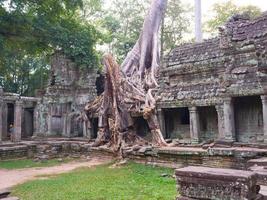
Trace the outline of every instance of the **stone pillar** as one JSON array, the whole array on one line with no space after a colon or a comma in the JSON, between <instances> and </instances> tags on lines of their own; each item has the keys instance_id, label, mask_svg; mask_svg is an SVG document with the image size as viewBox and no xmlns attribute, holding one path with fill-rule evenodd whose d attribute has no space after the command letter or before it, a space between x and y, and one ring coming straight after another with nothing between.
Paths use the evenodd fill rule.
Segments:
<instances>
[{"instance_id":1,"label":"stone pillar","mask_svg":"<svg viewBox=\"0 0 267 200\"><path fill-rule=\"evenodd\" d=\"M48 107L47 123L47 136L53 135L52 134L52 104L49 104Z\"/></svg>"},{"instance_id":2,"label":"stone pillar","mask_svg":"<svg viewBox=\"0 0 267 200\"><path fill-rule=\"evenodd\" d=\"M263 120L263 124L264 138L264 142L267 143L267 95L263 95L261 96L262 104Z\"/></svg>"},{"instance_id":3,"label":"stone pillar","mask_svg":"<svg viewBox=\"0 0 267 200\"><path fill-rule=\"evenodd\" d=\"M191 107L189 108L190 116L190 132L191 142L195 144L197 144L199 141L200 127L199 118L199 114L197 108L198 107Z\"/></svg>"},{"instance_id":4,"label":"stone pillar","mask_svg":"<svg viewBox=\"0 0 267 200\"><path fill-rule=\"evenodd\" d=\"M8 107L6 102L3 102L2 107L2 112L1 110L2 114L2 139L4 140L8 138L7 130L8 124Z\"/></svg>"},{"instance_id":5,"label":"stone pillar","mask_svg":"<svg viewBox=\"0 0 267 200\"><path fill-rule=\"evenodd\" d=\"M220 139L220 140L225 138L224 127L224 110L222 105L216 105L215 107L217 112L218 120L218 139Z\"/></svg>"},{"instance_id":6,"label":"stone pillar","mask_svg":"<svg viewBox=\"0 0 267 200\"><path fill-rule=\"evenodd\" d=\"M63 132L62 136L67 137L74 137L71 134L71 127L75 124L73 123L78 123L74 121L76 120L74 119L72 114L65 114L61 117L63 117Z\"/></svg>"},{"instance_id":7,"label":"stone pillar","mask_svg":"<svg viewBox=\"0 0 267 200\"><path fill-rule=\"evenodd\" d=\"M67 114L63 114L62 116L63 120L63 124L62 128L63 128L62 132L62 136L65 137L70 137L70 131L68 130L68 126L70 126L70 122L69 118Z\"/></svg>"},{"instance_id":8,"label":"stone pillar","mask_svg":"<svg viewBox=\"0 0 267 200\"><path fill-rule=\"evenodd\" d=\"M224 101L224 109L223 107L224 113L224 140L231 141L236 141L235 128L234 110L233 101L232 103L232 98L225 98Z\"/></svg>"},{"instance_id":9,"label":"stone pillar","mask_svg":"<svg viewBox=\"0 0 267 200\"><path fill-rule=\"evenodd\" d=\"M21 100L17 100L19 101L16 101L15 105L14 122L14 142L19 142L21 141L22 133L22 124L23 118L22 120L23 116L23 102Z\"/></svg>"},{"instance_id":10,"label":"stone pillar","mask_svg":"<svg viewBox=\"0 0 267 200\"><path fill-rule=\"evenodd\" d=\"M162 109L158 109L157 112L159 122L161 131L164 138L166 138L167 134L166 136L165 122L164 111Z\"/></svg>"},{"instance_id":11,"label":"stone pillar","mask_svg":"<svg viewBox=\"0 0 267 200\"><path fill-rule=\"evenodd\" d=\"M0 142L3 140L4 136L4 119L3 121L4 113L4 108L3 93L3 89L0 84Z\"/></svg>"},{"instance_id":12,"label":"stone pillar","mask_svg":"<svg viewBox=\"0 0 267 200\"><path fill-rule=\"evenodd\" d=\"M40 134L41 130L40 132L40 126L41 120L39 116L39 112L40 102L37 102L37 103L34 108L33 119L33 136L37 136L39 132Z\"/></svg>"},{"instance_id":13,"label":"stone pillar","mask_svg":"<svg viewBox=\"0 0 267 200\"><path fill-rule=\"evenodd\" d=\"M83 121L83 137L84 137L90 140L92 136L92 128L90 126L90 121Z\"/></svg>"},{"instance_id":14,"label":"stone pillar","mask_svg":"<svg viewBox=\"0 0 267 200\"><path fill-rule=\"evenodd\" d=\"M3 141L4 135L3 137L4 127L3 118L4 112L3 111L4 107L4 103L2 98L0 93L0 142Z\"/></svg>"}]
</instances>

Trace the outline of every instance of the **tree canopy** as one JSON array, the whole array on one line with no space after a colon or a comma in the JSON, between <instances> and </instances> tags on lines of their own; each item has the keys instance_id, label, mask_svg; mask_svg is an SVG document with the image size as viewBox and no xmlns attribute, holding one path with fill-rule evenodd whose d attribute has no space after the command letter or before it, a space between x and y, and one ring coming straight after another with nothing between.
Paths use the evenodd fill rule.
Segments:
<instances>
[{"instance_id":1,"label":"tree canopy","mask_svg":"<svg viewBox=\"0 0 267 200\"><path fill-rule=\"evenodd\" d=\"M41 83L32 85L31 80L37 79L33 76L39 76L41 71L42 79L46 80L49 60L46 56L53 54L54 51L58 50L62 51L65 55L71 59L80 67L98 67L99 63L99 55L96 49L96 44L101 38L101 34L96 30L95 26L86 21L81 17L81 13L83 6L83 0L0 0L0 75L3 79L2 83L7 91L16 92L25 95L29 94L32 95L35 88L29 89L34 85L39 88L45 81Z\"/></svg>"},{"instance_id":2,"label":"tree canopy","mask_svg":"<svg viewBox=\"0 0 267 200\"><path fill-rule=\"evenodd\" d=\"M43 88L46 84L49 71L49 59L54 52L59 50L76 63L79 68L100 67L100 55L104 52L112 52L120 62L132 48L136 41L142 28L142 24L151 0L0 0L0 80L6 91L15 92L24 95L33 95L36 88ZM162 55L167 53L176 46L180 44L184 41L183 35L190 32L190 24L193 14L193 8L188 5L183 4L180 0L168 0L168 4L162 24L161 33L161 43ZM246 12L253 17L259 15L260 9L254 6L247 6L239 7L230 0L225 3L215 4L213 8L214 17L205 23L205 31L212 33L216 33L217 27L223 25L232 14Z\"/></svg>"},{"instance_id":3,"label":"tree canopy","mask_svg":"<svg viewBox=\"0 0 267 200\"><path fill-rule=\"evenodd\" d=\"M133 46L139 35L142 28L143 20L146 14L151 1L149 0L111 0L111 6L103 11L105 13L101 16L102 18L102 25L107 32L107 41L109 44L109 50L115 54L119 60L122 60L125 56L130 50ZM189 30L190 15L193 9L190 6L182 4L181 0L168 0L168 5L164 19L163 26L161 30L162 37L161 38L161 45L166 53L167 52L177 45L182 42L182 34L190 31Z\"/></svg>"},{"instance_id":4,"label":"tree canopy","mask_svg":"<svg viewBox=\"0 0 267 200\"><path fill-rule=\"evenodd\" d=\"M214 17L207 21L205 25L205 31L206 31L213 34L217 32L218 28L218 27L222 26L226 23L229 18L235 14L247 14L252 18L254 18L260 15L261 13L261 9L256 6L251 5L243 6L238 6L232 1L234 0L228 0L227 2L219 3L215 3L213 6L212 10L214 13Z\"/></svg>"}]
</instances>

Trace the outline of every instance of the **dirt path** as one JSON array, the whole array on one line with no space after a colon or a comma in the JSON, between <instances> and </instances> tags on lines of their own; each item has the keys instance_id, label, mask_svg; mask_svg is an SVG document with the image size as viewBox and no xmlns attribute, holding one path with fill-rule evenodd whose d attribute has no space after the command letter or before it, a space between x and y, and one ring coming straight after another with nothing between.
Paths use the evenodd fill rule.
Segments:
<instances>
[{"instance_id":1,"label":"dirt path","mask_svg":"<svg viewBox=\"0 0 267 200\"><path fill-rule=\"evenodd\" d=\"M83 162L72 162L53 167L35 168L24 169L14 170L4 170L0 169L0 190L9 188L14 186L36 178L41 175L54 175L68 172L81 167L90 167L98 165L105 164L109 163L113 159L105 157L101 157L103 158L92 158L91 160Z\"/></svg>"}]
</instances>

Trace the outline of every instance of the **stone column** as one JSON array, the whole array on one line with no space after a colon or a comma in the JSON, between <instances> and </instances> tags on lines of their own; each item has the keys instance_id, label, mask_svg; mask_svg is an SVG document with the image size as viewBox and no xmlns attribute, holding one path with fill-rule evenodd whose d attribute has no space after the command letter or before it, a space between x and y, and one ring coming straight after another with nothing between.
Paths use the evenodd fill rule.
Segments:
<instances>
[{"instance_id":1,"label":"stone column","mask_svg":"<svg viewBox=\"0 0 267 200\"><path fill-rule=\"evenodd\" d=\"M3 134L4 130L4 119L3 121L4 113L4 108L3 93L3 89L0 85L0 142L2 141L4 137L4 132Z\"/></svg>"},{"instance_id":2,"label":"stone column","mask_svg":"<svg viewBox=\"0 0 267 200\"><path fill-rule=\"evenodd\" d=\"M73 123L78 123L76 122L75 121L72 114L65 114L61 117L63 117L63 135L61 136L68 137L74 137L71 134L71 127L75 124Z\"/></svg>"},{"instance_id":3,"label":"stone column","mask_svg":"<svg viewBox=\"0 0 267 200\"><path fill-rule=\"evenodd\" d=\"M199 118L199 114L197 108L198 107L191 107L189 108L190 116L190 132L191 142L195 144L197 144L199 141L200 127Z\"/></svg>"},{"instance_id":4,"label":"stone column","mask_svg":"<svg viewBox=\"0 0 267 200\"><path fill-rule=\"evenodd\" d=\"M4 135L3 137L4 127L3 117L4 113L3 111L4 107L4 103L3 100L1 96L1 93L0 95L0 142L3 141Z\"/></svg>"},{"instance_id":5,"label":"stone column","mask_svg":"<svg viewBox=\"0 0 267 200\"><path fill-rule=\"evenodd\" d=\"M2 112L1 110L2 114L2 139L4 140L8 138L7 130L8 124L8 107L6 102L3 102L2 107Z\"/></svg>"},{"instance_id":6,"label":"stone column","mask_svg":"<svg viewBox=\"0 0 267 200\"><path fill-rule=\"evenodd\" d=\"M263 95L261 96L262 104L263 120L263 124L264 138L264 142L267 143L267 95Z\"/></svg>"},{"instance_id":7,"label":"stone column","mask_svg":"<svg viewBox=\"0 0 267 200\"><path fill-rule=\"evenodd\" d=\"M48 107L47 123L47 134L45 135L49 136L52 135L52 104L49 104Z\"/></svg>"},{"instance_id":8,"label":"stone column","mask_svg":"<svg viewBox=\"0 0 267 200\"><path fill-rule=\"evenodd\" d=\"M162 109L158 109L157 112L157 114L160 126L161 131L164 138L166 138L167 134L166 136L165 122L164 111Z\"/></svg>"},{"instance_id":9,"label":"stone column","mask_svg":"<svg viewBox=\"0 0 267 200\"><path fill-rule=\"evenodd\" d=\"M40 102L37 102L34 108L33 119L33 136L37 136L39 132L40 134L41 130L40 132L40 126L39 124L41 123L41 119L39 117L39 110Z\"/></svg>"},{"instance_id":10,"label":"stone column","mask_svg":"<svg viewBox=\"0 0 267 200\"><path fill-rule=\"evenodd\" d=\"M225 138L224 127L224 112L223 105L216 105L215 107L217 112L218 120L218 139L220 139L220 140Z\"/></svg>"},{"instance_id":11,"label":"stone column","mask_svg":"<svg viewBox=\"0 0 267 200\"><path fill-rule=\"evenodd\" d=\"M236 141L235 128L234 110L233 101L232 103L232 98L225 98L224 101L224 109L223 107L224 113L224 140L231 141Z\"/></svg>"},{"instance_id":12,"label":"stone column","mask_svg":"<svg viewBox=\"0 0 267 200\"><path fill-rule=\"evenodd\" d=\"M91 122L87 121L83 121L83 137L84 137L90 140L92 136L92 128L91 130L89 123Z\"/></svg>"},{"instance_id":13,"label":"stone column","mask_svg":"<svg viewBox=\"0 0 267 200\"><path fill-rule=\"evenodd\" d=\"M62 136L65 137L70 137L69 133L70 135L70 133L68 129L68 126L70 126L70 122L69 118L67 114L63 114L62 117L63 121L62 132Z\"/></svg>"},{"instance_id":14,"label":"stone column","mask_svg":"<svg viewBox=\"0 0 267 200\"><path fill-rule=\"evenodd\" d=\"M23 118L22 120L23 116L23 102L21 100L17 100L19 101L16 101L15 105L14 122L14 142L19 142L21 141L22 133L22 124Z\"/></svg>"}]
</instances>

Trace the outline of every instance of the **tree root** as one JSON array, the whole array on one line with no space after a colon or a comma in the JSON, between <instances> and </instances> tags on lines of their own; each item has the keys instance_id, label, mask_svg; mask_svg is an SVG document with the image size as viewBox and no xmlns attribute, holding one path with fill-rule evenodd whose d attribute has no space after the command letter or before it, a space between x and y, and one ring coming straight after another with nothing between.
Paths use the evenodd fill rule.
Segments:
<instances>
[{"instance_id":1,"label":"tree root","mask_svg":"<svg viewBox=\"0 0 267 200\"><path fill-rule=\"evenodd\" d=\"M143 29L138 40L133 48L128 54L121 66L121 70L112 55L107 55L104 57L105 75L105 89L103 94L92 102L86 105L85 110L89 119L96 111L99 115L99 129L97 138L95 142L94 146L100 146L108 143L109 146L123 158L123 149L129 147L136 145L143 145L147 142L138 136L134 130L134 125L131 113L137 113L144 117L147 121L152 135L152 144L156 146L165 146L167 145L161 133L156 113L156 100L153 94L157 89L158 85L156 80L159 66L159 41L158 34L161 20L163 16L167 2L167 0L152 0L151 8L144 22Z\"/></svg>"}]
</instances>

